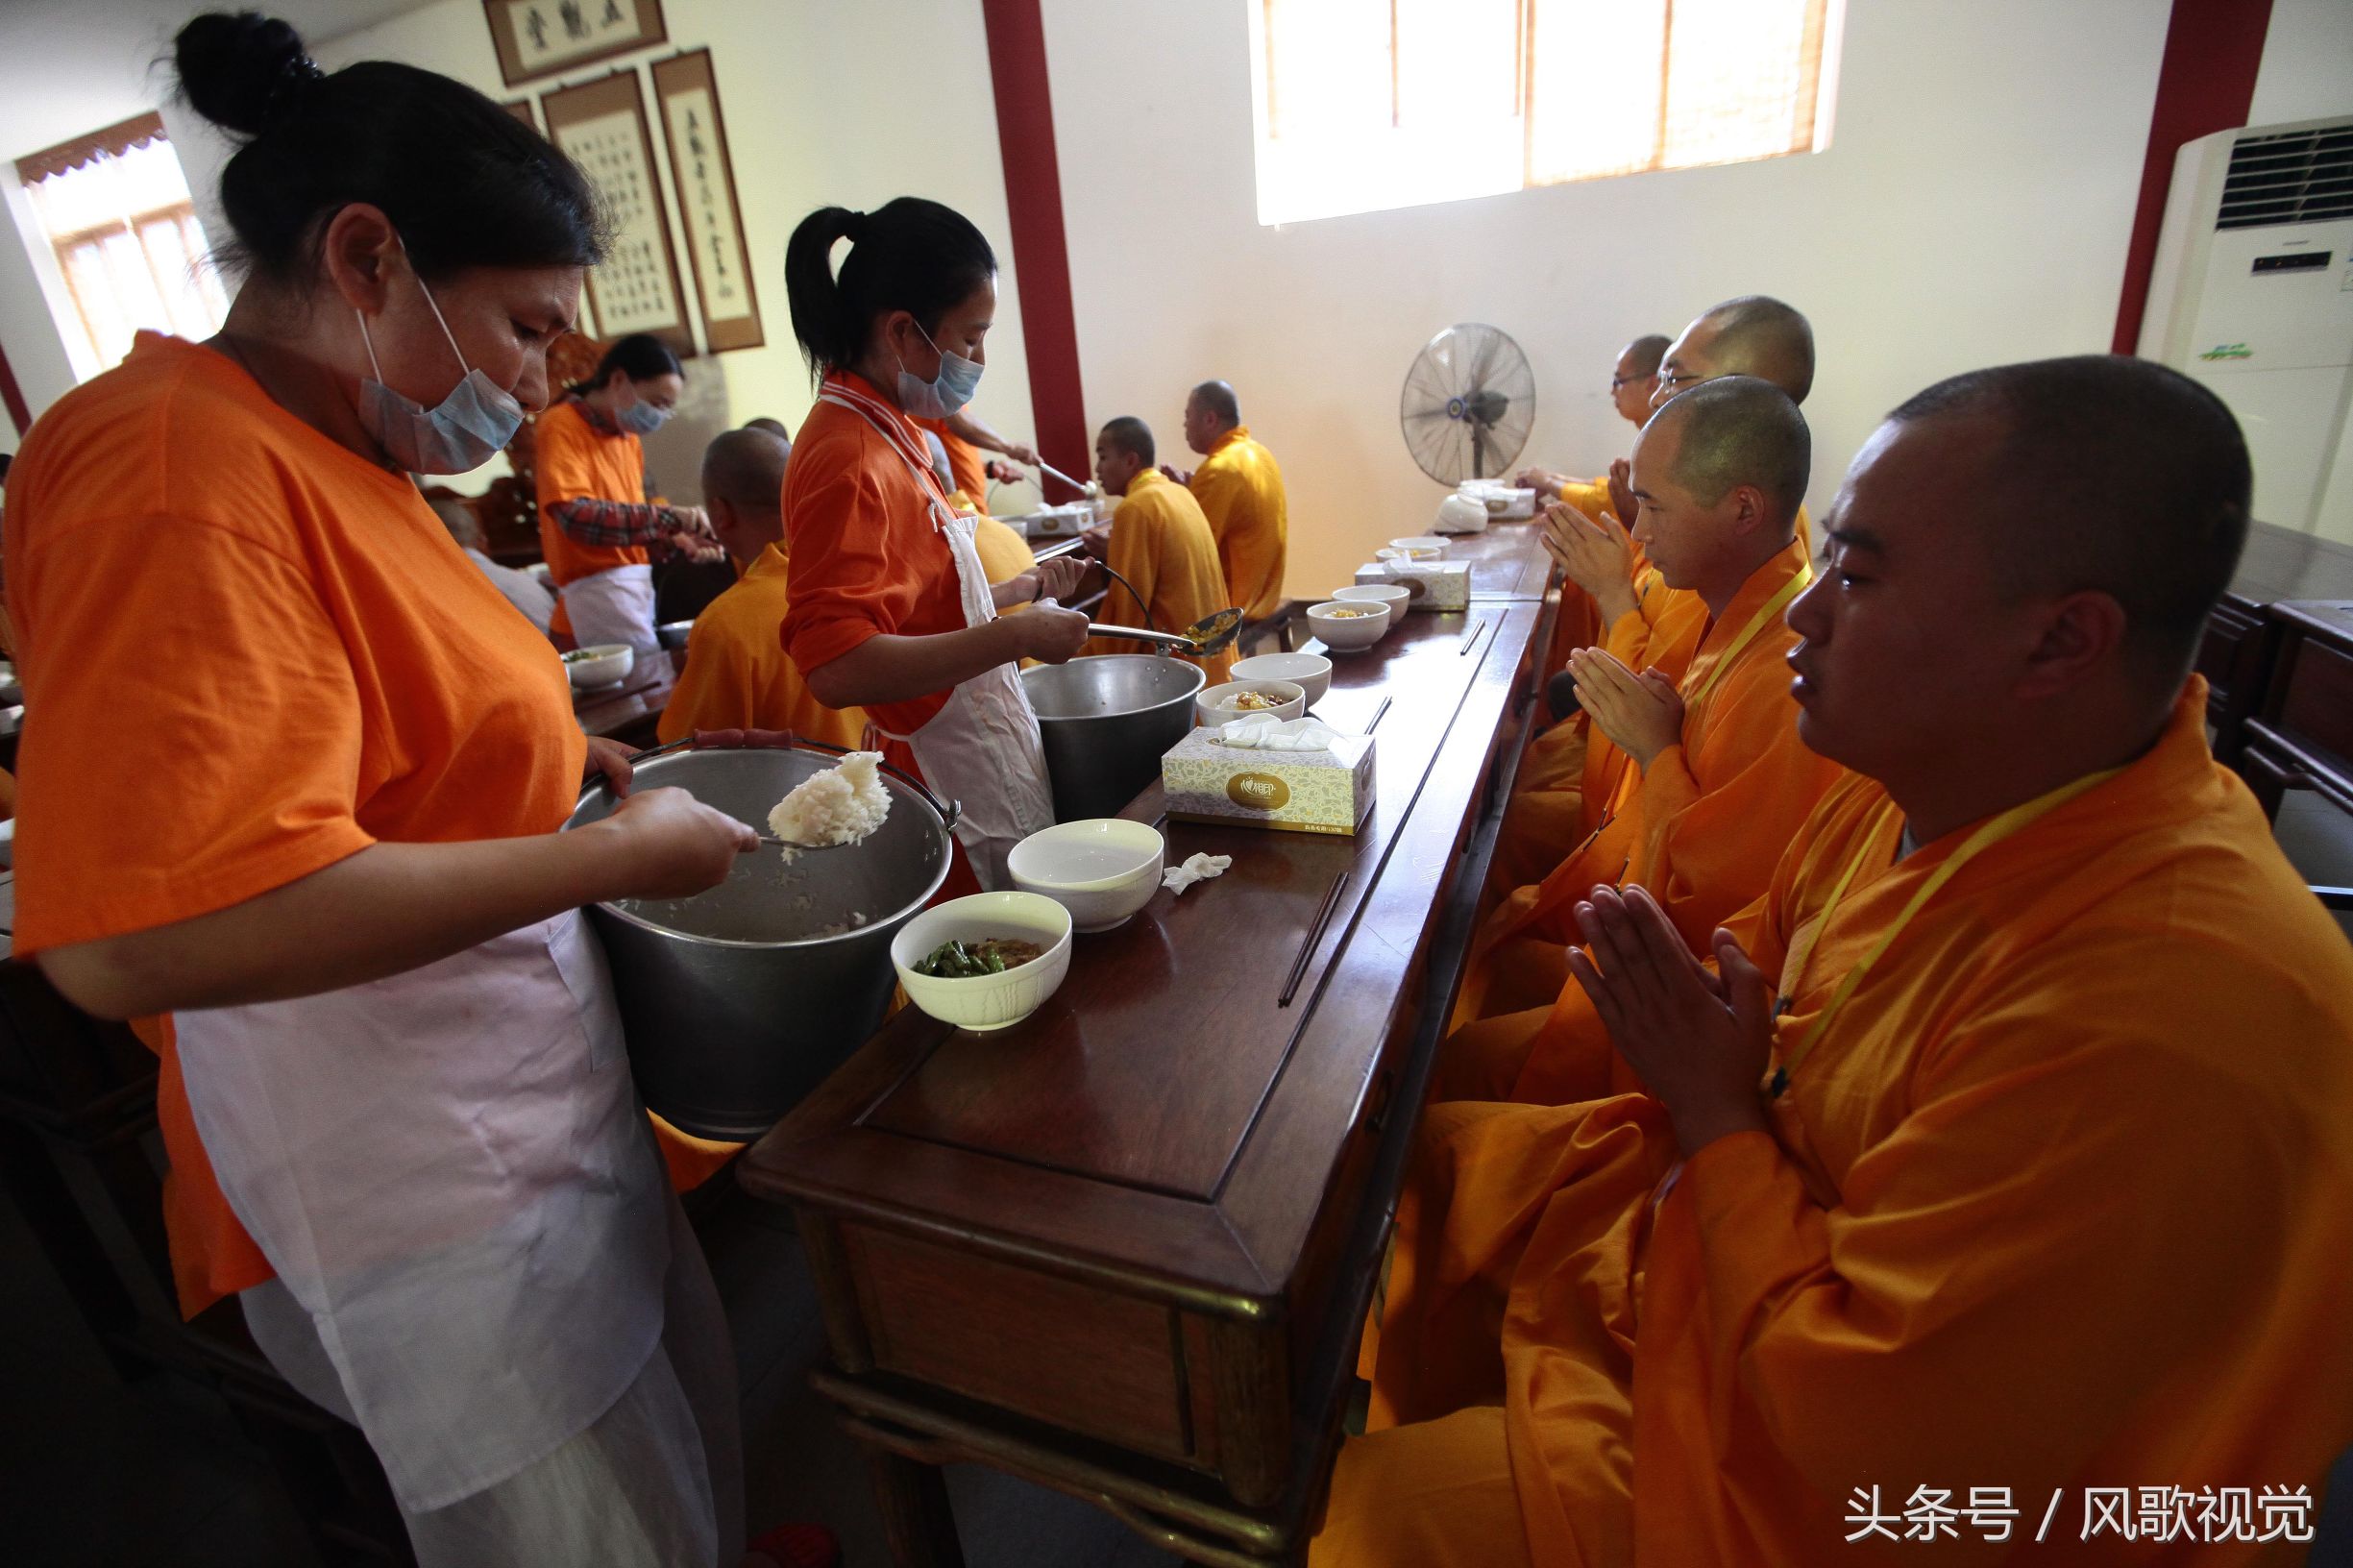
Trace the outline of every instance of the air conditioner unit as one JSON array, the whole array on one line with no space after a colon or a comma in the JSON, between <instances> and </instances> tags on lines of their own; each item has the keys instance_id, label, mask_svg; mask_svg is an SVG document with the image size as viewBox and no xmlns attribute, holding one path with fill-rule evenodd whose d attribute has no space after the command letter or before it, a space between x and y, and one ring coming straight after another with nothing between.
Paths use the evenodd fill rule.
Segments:
<instances>
[{"instance_id":1,"label":"air conditioner unit","mask_svg":"<svg viewBox=\"0 0 2353 1568\"><path fill-rule=\"evenodd\" d=\"M2353 115L2218 133L2185 144L2177 154L2138 353L2199 379L2229 404L2246 435L2255 464L2255 517L2267 523L2353 545Z\"/></svg>"}]
</instances>

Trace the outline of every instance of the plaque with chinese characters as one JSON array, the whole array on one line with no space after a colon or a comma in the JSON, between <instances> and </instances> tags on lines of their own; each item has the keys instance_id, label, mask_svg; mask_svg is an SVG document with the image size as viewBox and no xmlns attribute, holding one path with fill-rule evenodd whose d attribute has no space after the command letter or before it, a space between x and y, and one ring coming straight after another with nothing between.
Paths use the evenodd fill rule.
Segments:
<instances>
[{"instance_id":1,"label":"plaque with chinese characters","mask_svg":"<svg viewBox=\"0 0 2353 1568\"><path fill-rule=\"evenodd\" d=\"M607 258L589 272L586 285L600 335L608 340L641 331L661 337L684 357L697 352L687 317L638 77L634 69L545 95L540 103L552 141L581 168L601 198L611 228Z\"/></svg>"},{"instance_id":2,"label":"plaque with chinese characters","mask_svg":"<svg viewBox=\"0 0 2353 1568\"><path fill-rule=\"evenodd\" d=\"M706 48L658 61L651 68L654 91L664 120L673 176L697 284L706 343L713 353L762 346L765 342L710 53Z\"/></svg>"},{"instance_id":3,"label":"plaque with chinese characters","mask_svg":"<svg viewBox=\"0 0 2353 1568\"><path fill-rule=\"evenodd\" d=\"M630 51L653 47L668 40L661 0L483 0L504 83L511 87Z\"/></svg>"}]
</instances>

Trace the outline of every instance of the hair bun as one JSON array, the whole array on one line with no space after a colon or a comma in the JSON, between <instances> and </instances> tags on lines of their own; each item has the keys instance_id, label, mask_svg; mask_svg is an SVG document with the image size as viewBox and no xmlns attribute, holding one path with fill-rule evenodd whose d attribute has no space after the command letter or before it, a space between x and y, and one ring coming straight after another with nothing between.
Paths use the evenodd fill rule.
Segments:
<instances>
[{"instance_id":1,"label":"hair bun","mask_svg":"<svg viewBox=\"0 0 2353 1568\"><path fill-rule=\"evenodd\" d=\"M288 23L252 12L234 13L211 12L196 16L177 34L174 57L183 93L191 106L207 119L232 132L257 135L282 117L304 88L323 75L306 54L301 37Z\"/></svg>"}]
</instances>

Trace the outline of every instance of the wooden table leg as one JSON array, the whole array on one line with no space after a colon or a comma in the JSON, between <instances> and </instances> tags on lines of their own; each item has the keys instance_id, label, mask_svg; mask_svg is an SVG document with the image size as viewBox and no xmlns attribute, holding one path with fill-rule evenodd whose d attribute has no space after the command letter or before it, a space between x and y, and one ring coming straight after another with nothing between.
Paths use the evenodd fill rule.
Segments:
<instances>
[{"instance_id":1,"label":"wooden table leg","mask_svg":"<svg viewBox=\"0 0 2353 1568\"><path fill-rule=\"evenodd\" d=\"M879 1448L870 1447L867 1456L890 1550L898 1568L964 1568L965 1562L943 1473L938 1466L921 1463Z\"/></svg>"}]
</instances>

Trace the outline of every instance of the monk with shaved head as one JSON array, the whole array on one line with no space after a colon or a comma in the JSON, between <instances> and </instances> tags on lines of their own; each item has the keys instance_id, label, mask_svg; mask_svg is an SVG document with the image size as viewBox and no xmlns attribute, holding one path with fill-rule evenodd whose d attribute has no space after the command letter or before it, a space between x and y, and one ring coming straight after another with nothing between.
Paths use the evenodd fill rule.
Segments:
<instances>
[{"instance_id":1,"label":"monk with shaved head","mask_svg":"<svg viewBox=\"0 0 2353 1568\"><path fill-rule=\"evenodd\" d=\"M1399 1217L1365 1435L1343 1446L1311 1563L1321 1568L1579 1563L1789 1564L1915 1561L2254 1564L2301 1560L2332 1459L2353 1440L2353 951L2279 851L2249 791L2209 754L2195 649L2245 536L2251 484L2247 453L2226 407L2192 380L2145 361L2096 356L2009 366L1946 380L1898 408L1859 453L1826 523L1828 570L1789 610L1803 737L1851 769L1793 839L1765 895L1693 955L1646 891L1596 892L1578 917L1590 944L1576 977L1641 1090L1564 1107L1439 1105L1427 1114ZM1931 1544L1917 1522L1939 1509L1949 1527Z\"/></svg>"},{"instance_id":2,"label":"monk with shaved head","mask_svg":"<svg viewBox=\"0 0 2353 1568\"><path fill-rule=\"evenodd\" d=\"M1214 536L1231 605L1240 606L1246 618L1257 620L1273 615L1283 603L1287 549L1287 502L1281 472L1272 453L1242 424L1235 388L1223 380L1210 380L1191 389L1184 410L1183 432L1189 448L1205 459L1189 476L1165 467L1162 472L1189 487Z\"/></svg>"}]
</instances>

